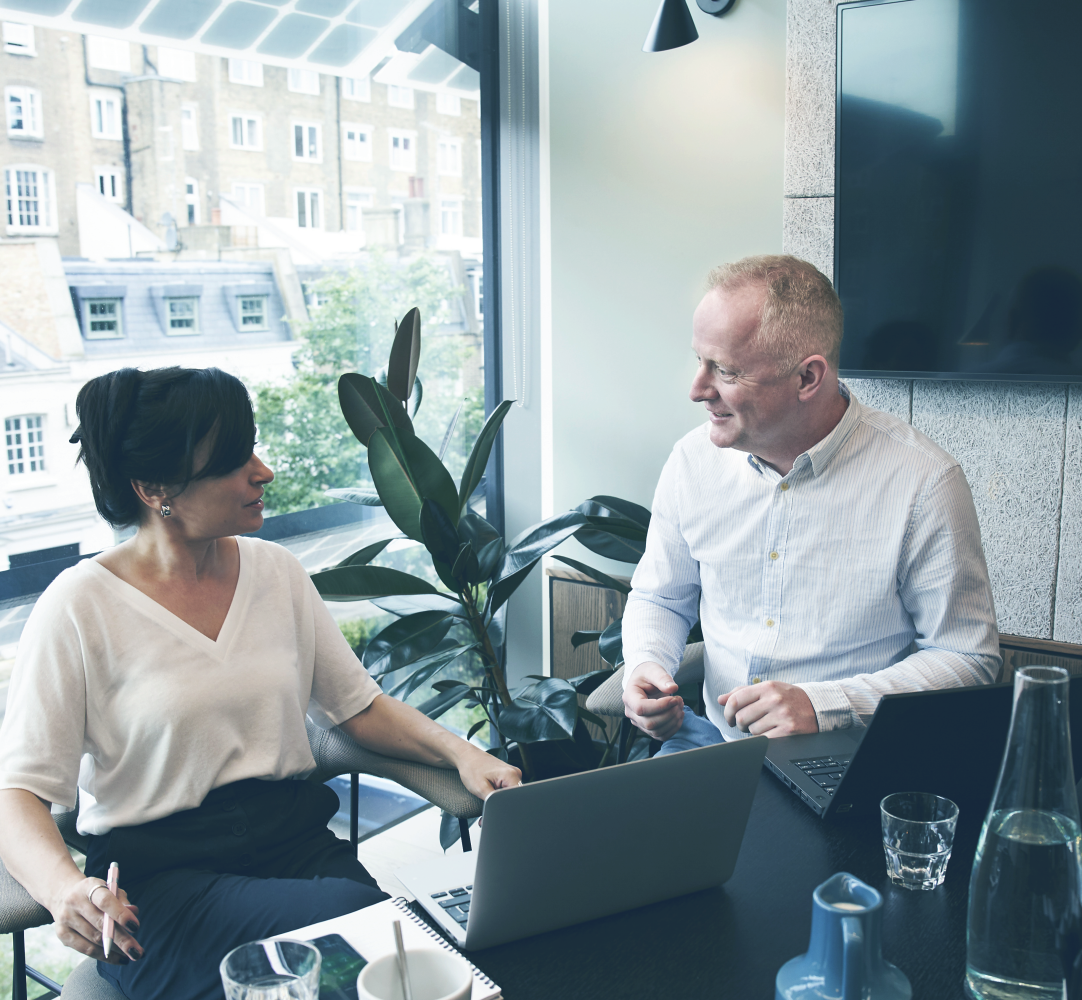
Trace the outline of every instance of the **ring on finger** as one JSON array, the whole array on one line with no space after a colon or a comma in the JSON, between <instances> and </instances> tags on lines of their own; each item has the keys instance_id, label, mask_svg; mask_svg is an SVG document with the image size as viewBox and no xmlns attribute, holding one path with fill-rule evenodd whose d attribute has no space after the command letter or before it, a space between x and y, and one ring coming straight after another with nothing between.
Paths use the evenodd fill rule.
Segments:
<instances>
[{"instance_id":1,"label":"ring on finger","mask_svg":"<svg viewBox=\"0 0 1082 1000\"><path fill-rule=\"evenodd\" d=\"M103 888L108 888L107 883L101 882L88 889L86 895L93 906L93 896L96 891Z\"/></svg>"}]
</instances>

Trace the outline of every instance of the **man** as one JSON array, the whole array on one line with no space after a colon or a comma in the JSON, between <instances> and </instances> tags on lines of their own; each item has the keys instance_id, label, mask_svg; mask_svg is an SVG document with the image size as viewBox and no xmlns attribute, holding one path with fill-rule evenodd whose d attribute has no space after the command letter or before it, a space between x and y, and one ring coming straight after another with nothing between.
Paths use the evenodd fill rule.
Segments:
<instances>
[{"instance_id":1,"label":"man","mask_svg":"<svg viewBox=\"0 0 1082 1000\"><path fill-rule=\"evenodd\" d=\"M992 597L971 493L958 463L917 430L896 418L862 405L837 378L843 308L828 279L811 265L792 256L757 256L715 269L693 320L693 348L699 363L689 396L706 407L709 421L678 441L660 476L644 557L637 567L623 621L626 715L669 753L752 734L779 736L866 724L882 694L994 682L1001 666ZM686 710L673 679L690 628L701 615L705 645L705 720Z\"/></svg>"}]
</instances>

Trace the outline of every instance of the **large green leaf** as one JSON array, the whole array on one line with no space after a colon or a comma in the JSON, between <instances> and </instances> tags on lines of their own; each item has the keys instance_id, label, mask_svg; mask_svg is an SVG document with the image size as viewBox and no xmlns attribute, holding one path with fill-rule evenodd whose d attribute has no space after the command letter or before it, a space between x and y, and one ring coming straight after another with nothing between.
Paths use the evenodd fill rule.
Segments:
<instances>
[{"instance_id":1,"label":"large green leaf","mask_svg":"<svg viewBox=\"0 0 1082 1000\"><path fill-rule=\"evenodd\" d=\"M341 376L338 383L339 399L343 414L353 433L363 444L368 445L375 430L386 425L391 425L412 433L412 423L401 404L386 387L380 385L375 379L355 373L346 373Z\"/></svg>"},{"instance_id":2,"label":"large green leaf","mask_svg":"<svg viewBox=\"0 0 1082 1000\"><path fill-rule=\"evenodd\" d=\"M461 600L452 595L435 591L429 594L406 596L390 596L372 599L372 603L380 609L396 616L401 617L421 611L436 610L465 617L465 613Z\"/></svg>"},{"instance_id":3,"label":"large green leaf","mask_svg":"<svg viewBox=\"0 0 1082 1000\"><path fill-rule=\"evenodd\" d=\"M493 412L486 421L474 445L466 465L459 488L458 500L460 510L464 510L470 497L482 478L494 442L504 418L513 404L514 400L504 400Z\"/></svg>"},{"instance_id":4,"label":"large green leaf","mask_svg":"<svg viewBox=\"0 0 1082 1000\"><path fill-rule=\"evenodd\" d=\"M607 668L594 671L568 679L568 683L574 688L579 695L588 696L616 672L613 668Z\"/></svg>"},{"instance_id":5,"label":"large green leaf","mask_svg":"<svg viewBox=\"0 0 1082 1000\"><path fill-rule=\"evenodd\" d=\"M600 495L591 498L579 505L577 509L590 516L610 516L615 515L629 520L638 524L645 529L649 527L652 513L646 508L633 502L609 496Z\"/></svg>"},{"instance_id":6,"label":"large green leaf","mask_svg":"<svg viewBox=\"0 0 1082 1000\"><path fill-rule=\"evenodd\" d=\"M374 557L383 551L386 547L393 539L385 539L365 547L351 555L336 565L340 568L350 566L360 566L369 564Z\"/></svg>"},{"instance_id":7,"label":"large green leaf","mask_svg":"<svg viewBox=\"0 0 1082 1000\"><path fill-rule=\"evenodd\" d=\"M411 433L398 433L392 428L380 427L369 440L369 464L373 479L388 514L403 533L414 540L423 542L419 519L422 503L426 497L441 505L453 523L457 523L459 512L453 479L434 453L418 438Z\"/></svg>"},{"instance_id":8,"label":"large green leaf","mask_svg":"<svg viewBox=\"0 0 1082 1000\"><path fill-rule=\"evenodd\" d=\"M403 403L408 401L412 393L418 365L421 341L421 323L419 309L415 307L409 310L397 328L387 365L387 386L393 395Z\"/></svg>"},{"instance_id":9,"label":"large green leaf","mask_svg":"<svg viewBox=\"0 0 1082 1000\"><path fill-rule=\"evenodd\" d=\"M622 648L622 620L618 619L605 629L599 639L599 652L603 659L615 667L623 661Z\"/></svg>"},{"instance_id":10,"label":"large green leaf","mask_svg":"<svg viewBox=\"0 0 1082 1000\"><path fill-rule=\"evenodd\" d=\"M499 728L505 738L523 743L552 740L565 740L573 737L578 715L578 700L576 691L567 681L559 678L549 677L530 684L517 693L510 706L505 706L500 713Z\"/></svg>"},{"instance_id":11,"label":"large green leaf","mask_svg":"<svg viewBox=\"0 0 1082 1000\"><path fill-rule=\"evenodd\" d=\"M579 511L569 511L545 520L522 533L514 539L504 557L496 579L488 593L488 613L494 613L505 602L523 581L542 556L575 533L587 519Z\"/></svg>"},{"instance_id":12,"label":"large green leaf","mask_svg":"<svg viewBox=\"0 0 1082 1000\"><path fill-rule=\"evenodd\" d=\"M488 543L502 537L495 527L468 506L462 514L458 523L458 532L462 539L470 541L473 545L475 551L481 552Z\"/></svg>"},{"instance_id":13,"label":"large green leaf","mask_svg":"<svg viewBox=\"0 0 1082 1000\"><path fill-rule=\"evenodd\" d=\"M372 676L377 677L411 663L433 650L445 637L455 619L447 613L438 611L424 611L394 621L369 641L361 661Z\"/></svg>"},{"instance_id":14,"label":"large green leaf","mask_svg":"<svg viewBox=\"0 0 1082 1000\"><path fill-rule=\"evenodd\" d=\"M474 697L470 686L460 682L438 682L432 686L437 688L439 684L454 683L454 687L443 689L437 695L417 706L418 711L430 718L435 719L463 700Z\"/></svg>"},{"instance_id":15,"label":"large green leaf","mask_svg":"<svg viewBox=\"0 0 1082 1000\"><path fill-rule=\"evenodd\" d=\"M504 546L501 538L496 538L483 547L478 554L478 575L481 580L487 580L491 578L504 555Z\"/></svg>"},{"instance_id":16,"label":"large green leaf","mask_svg":"<svg viewBox=\"0 0 1082 1000\"><path fill-rule=\"evenodd\" d=\"M634 522L622 517L609 517L589 516L587 525L576 533L576 538L583 546L604 557L624 562L637 563L645 551L646 530Z\"/></svg>"},{"instance_id":17,"label":"large green leaf","mask_svg":"<svg viewBox=\"0 0 1082 1000\"><path fill-rule=\"evenodd\" d=\"M571 641L573 648L578 648L583 645L598 641L603 633L603 630L578 630L571 637Z\"/></svg>"},{"instance_id":18,"label":"large green leaf","mask_svg":"<svg viewBox=\"0 0 1082 1000\"><path fill-rule=\"evenodd\" d=\"M555 555L553 558L566 564L592 578L599 583L622 594L630 594L631 588L627 585L602 572L571 558Z\"/></svg>"},{"instance_id":19,"label":"large green leaf","mask_svg":"<svg viewBox=\"0 0 1082 1000\"><path fill-rule=\"evenodd\" d=\"M427 498L422 501L420 512L420 527L423 543L434 559L444 563L449 567L454 563L462 543L458 531L442 506L433 500Z\"/></svg>"},{"instance_id":20,"label":"large green leaf","mask_svg":"<svg viewBox=\"0 0 1082 1000\"><path fill-rule=\"evenodd\" d=\"M382 501L376 492L352 488L326 490L325 495L333 498L367 506L382 506Z\"/></svg>"},{"instance_id":21,"label":"large green leaf","mask_svg":"<svg viewBox=\"0 0 1082 1000\"><path fill-rule=\"evenodd\" d=\"M394 595L410 595L437 594L436 590L427 581L391 568L371 566L350 566L323 571L312 575L312 580L321 596L326 600L339 601L358 601Z\"/></svg>"},{"instance_id":22,"label":"large green leaf","mask_svg":"<svg viewBox=\"0 0 1082 1000\"><path fill-rule=\"evenodd\" d=\"M405 701L416 690L438 672L472 649L477 645L463 645L456 642L452 647L435 652L412 665L415 669L388 694Z\"/></svg>"}]
</instances>

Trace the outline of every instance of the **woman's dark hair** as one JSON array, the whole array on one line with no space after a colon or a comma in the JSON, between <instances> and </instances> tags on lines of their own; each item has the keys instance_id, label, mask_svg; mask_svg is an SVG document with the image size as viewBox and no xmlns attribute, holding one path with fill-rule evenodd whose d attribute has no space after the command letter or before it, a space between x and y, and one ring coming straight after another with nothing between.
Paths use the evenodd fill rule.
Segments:
<instances>
[{"instance_id":1,"label":"woman's dark hair","mask_svg":"<svg viewBox=\"0 0 1082 1000\"><path fill-rule=\"evenodd\" d=\"M145 371L127 367L90 380L80 389L75 406L80 423L70 440L81 445L79 455L88 470L95 504L102 517L116 528L137 524L146 508L133 489L131 480L167 486L175 497L193 481L228 474L248 462L255 444L255 426L251 401L243 384L235 377L216 368L194 369L172 367ZM213 430L209 460L198 470L193 469L196 446Z\"/></svg>"}]
</instances>

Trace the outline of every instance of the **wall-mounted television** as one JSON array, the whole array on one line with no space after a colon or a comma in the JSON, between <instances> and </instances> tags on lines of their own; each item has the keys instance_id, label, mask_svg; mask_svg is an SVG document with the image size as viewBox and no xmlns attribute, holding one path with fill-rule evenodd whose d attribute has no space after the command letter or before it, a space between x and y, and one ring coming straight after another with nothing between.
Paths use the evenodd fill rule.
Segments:
<instances>
[{"instance_id":1,"label":"wall-mounted television","mask_svg":"<svg viewBox=\"0 0 1082 1000\"><path fill-rule=\"evenodd\" d=\"M835 219L835 284L846 312L841 369L848 376L1082 382L1082 28L1082 0L863 0L838 5Z\"/></svg>"}]
</instances>

